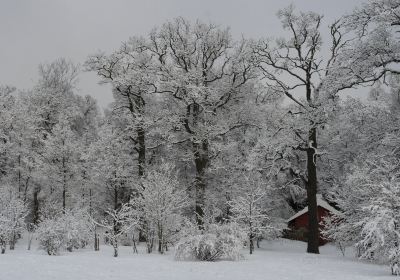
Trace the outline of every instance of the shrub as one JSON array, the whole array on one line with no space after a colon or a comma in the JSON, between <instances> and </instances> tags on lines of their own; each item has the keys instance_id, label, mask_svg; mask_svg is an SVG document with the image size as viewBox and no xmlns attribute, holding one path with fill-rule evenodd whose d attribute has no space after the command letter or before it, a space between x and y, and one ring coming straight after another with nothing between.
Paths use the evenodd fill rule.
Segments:
<instances>
[{"instance_id":1,"label":"shrub","mask_svg":"<svg viewBox=\"0 0 400 280\"><path fill-rule=\"evenodd\" d=\"M241 250L246 239L245 233L234 223L227 224L210 224L204 232L197 231L197 233L193 234L193 227L189 231L194 235L188 234L181 238L176 246L175 257L178 260L189 260L212 261L223 260L221 259L230 260L239 260L241 257Z\"/></svg>"},{"instance_id":2,"label":"shrub","mask_svg":"<svg viewBox=\"0 0 400 280\"><path fill-rule=\"evenodd\" d=\"M79 211L73 212L69 211L63 214L60 214L51 218L47 218L42 221L39 226L37 232L40 248L46 251L50 255L55 255L59 254L59 251L66 249L71 252L73 248L80 248L85 247L88 243L92 234L93 227L83 211Z\"/></svg>"},{"instance_id":3,"label":"shrub","mask_svg":"<svg viewBox=\"0 0 400 280\"><path fill-rule=\"evenodd\" d=\"M66 245L66 233L64 224L61 219L57 218L53 219L47 219L42 221L37 231L39 243L40 248L46 251L50 255L58 255L60 249Z\"/></svg>"},{"instance_id":4,"label":"shrub","mask_svg":"<svg viewBox=\"0 0 400 280\"><path fill-rule=\"evenodd\" d=\"M85 211L77 211L73 212L68 212L65 214L63 216L65 226L67 245L67 250L71 252L73 248L77 249L80 248L84 248L89 242L89 240L92 240L94 228L93 224L89 221L89 217Z\"/></svg>"}]
</instances>

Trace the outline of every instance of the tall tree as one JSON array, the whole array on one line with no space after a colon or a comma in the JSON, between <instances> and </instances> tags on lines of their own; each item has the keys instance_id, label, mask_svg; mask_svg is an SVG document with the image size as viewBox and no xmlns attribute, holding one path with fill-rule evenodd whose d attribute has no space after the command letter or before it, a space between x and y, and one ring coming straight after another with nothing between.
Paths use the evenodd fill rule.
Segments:
<instances>
[{"instance_id":1,"label":"tall tree","mask_svg":"<svg viewBox=\"0 0 400 280\"><path fill-rule=\"evenodd\" d=\"M122 44L121 48L110 55L99 54L90 56L86 62L86 68L91 71L96 71L100 77L102 83L108 83L112 85L113 92L115 100L113 104L113 113L127 119L128 122L125 129L128 137L134 144L134 150L137 155L138 171L138 176L141 177L145 174L146 156L146 143L145 139L146 131L146 123L145 115L147 94L154 92L154 77L152 67L153 63L152 56L148 53L144 47L145 44L141 38L133 38L128 42Z\"/></svg>"},{"instance_id":2,"label":"tall tree","mask_svg":"<svg viewBox=\"0 0 400 280\"><path fill-rule=\"evenodd\" d=\"M365 46L359 42L353 43L355 39L341 27L342 21L335 21L330 27L330 51L328 55L324 53L320 29L323 17L313 12L295 12L294 7L290 6L278 12L284 30L290 34L287 38L280 38L275 41L271 40L261 40L255 50L258 60L258 65L264 75L264 79L271 91L282 94L293 103L293 107L289 108L286 121L282 123L282 131L289 133L290 139L285 147L293 152L300 151L305 153L306 165L303 172L290 168L290 172L303 181L306 187L309 212L309 227L307 253L319 253L318 244L318 228L316 195L318 190L318 180L317 171L318 159L322 153L317 144L318 130L327 124L334 113L339 95L342 91L363 84L375 82L384 75L386 62L393 58L393 49L385 46L384 50L389 50L388 54L380 51L378 56L372 55L373 52L379 50L382 43L375 38Z\"/></svg>"},{"instance_id":3,"label":"tall tree","mask_svg":"<svg viewBox=\"0 0 400 280\"><path fill-rule=\"evenodd\" d=\"M150 34L148 50L156 57L158 65L158 85L154 85L157 92L166 93L177 102L178 115L181 121L180 130L185 134L184 138L191 144L192 155L196 174L194 182L195 192L195 212L198 226L202 228L205 208L207 184L206 175L210 162L210 141L228 129L229 130L242 126L244 124L237 124L229 126L218 124L219 117L222 112L228 112L231 105L243 98L244 90L254 76L249 49L249 41L243 40L238 42L233 40L228 29L222 29L212 24L206 24L198 21L193 24L181 17L166 23L160 28L155 30Z\"/></svg>"}]
</instances>

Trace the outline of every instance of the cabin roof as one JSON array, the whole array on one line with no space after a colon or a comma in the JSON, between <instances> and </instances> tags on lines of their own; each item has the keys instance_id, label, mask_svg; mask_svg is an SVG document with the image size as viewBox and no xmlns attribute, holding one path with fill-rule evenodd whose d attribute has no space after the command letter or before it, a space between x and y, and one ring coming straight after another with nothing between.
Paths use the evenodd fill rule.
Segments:
<instances>
[{"instance_id":1,"label":"cabin roof","mask_svg":"<svg viewBox=\"0 0 400 280\"><path fill-rule=\"evenodd\" d=\"M322 195L318 194L317 195L317 206L319 206L327 210L333 214L336 215L340 215L341 213L330 205L323 199ZM298 212L287 220L287 222L289 222L295 219L308 212L308 206Z\"/></svg>"}]
</instances>

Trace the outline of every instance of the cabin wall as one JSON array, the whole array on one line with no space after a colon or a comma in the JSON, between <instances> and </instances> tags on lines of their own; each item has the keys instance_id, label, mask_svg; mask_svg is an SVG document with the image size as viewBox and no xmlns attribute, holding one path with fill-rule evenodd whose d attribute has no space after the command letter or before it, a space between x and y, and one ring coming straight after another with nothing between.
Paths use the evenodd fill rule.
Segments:
<instances>
[{"instance_id":1,"label":"cabin wall","mask_svg":"<svg viewBox=\"0 0 400 280\"><path fill-rule=\"evenodd\" d=\"M290 230L287 232L286 237L290 239L298 240L303 241L307 241L308 227L308 212L304 213L304 214L289 222L289 226ZM318 219L319 224L323 219L325 217L330 216L330 212L324 208L318 206L318 213L317 211ZM323 245L327 243L328 241L320 236L319 241L319 245ZM324 228L320 224L319 228L320 230Z\"/></svg>"}]
</instances>

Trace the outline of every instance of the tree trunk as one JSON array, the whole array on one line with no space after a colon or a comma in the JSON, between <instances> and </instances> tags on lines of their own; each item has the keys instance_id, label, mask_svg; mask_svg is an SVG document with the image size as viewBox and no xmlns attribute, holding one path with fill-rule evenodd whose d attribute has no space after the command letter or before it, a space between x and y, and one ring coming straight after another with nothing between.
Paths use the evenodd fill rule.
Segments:
<instances>
[{"instance_id":1,"label":"tree trunk","mask_svg":"<svg viewBox=\"0 0 400 280\"><path fill-rule=\"evenodd\" d=\"M0 240L1 255L2 254L4 254L6 250L6 242L4 240Z\"/></svg>"},{"instance_id":2,"label":"tree trunk","mask_svg":"<svg viewBox=\"0 0 400 280\"><path fill-rule=\"evenodd\" d=\"M40 191L40 189L36 187L33 193L33 224L37 225L39 222L39 202L38 195Z\"/></svg>"},{"instance_id":3,"label":"tree trunk","mask_svg":"<svg viewBox=\"0 0 400 280\"><path fill-rule=\"evenodd\" d=\"M184 125L186 130L191 136L192 149L196 171L195 183L195 208L196 222L200 230L204 229L204 216L205 194L206 187L205 176L205 172L209 162L208 147L208 140L196 137L196 131L191 128L197 128L200 117L200 107L197 103L193 103L188 105L186 109L186 117L184 121Z\"/></svg>"},{"instance_id":4,"label":"tree trunk","mask_svg":"<svg viewBox=\"0 0 400 280\"><path fill-rule=\"evenodd\" d=\"M22 189L21 182L21 155L18 155L18 168L19 166L18 171L18 198L20 198ZM21 146L21 141L19 144L20 148Z\"/></svg>"},{"instance_id":5,"label":"tree trunk","mask_svg":"<svg viewBox=\"0 0 400 280\"><path fill-rule=\"evenodd\" d=\"M28 240L28 245L27 250L31 250L31 246L33 237L33 235L31 232Z\"/></svg>"},{"instance_id":6,"label":"tree trunk","mask_svg":"<svg viewBox=\"0 0 400 280\"><path fill-rule=\"evenodd\" d=\"M145 131L141 125L137 128L137 140L138 160L138 172L139 178L143 177L143 176L145 173L146 157L145 138Z\"/></svg>"},{"instance_id":7,"label":"tree trunk","mask_svg":"<svg viewBox=\"0 0 400 280\"><path fill-rule=\"evenodd\" d=\"M203 139L200 143L196 142L193 143L193 148L195 165L196 169L195 188L195 207L196 221L199 229L204 229L204 217L205 195L206 186L205 177L205 172L209 162L208 147L208 141Z\"/></svg>"},{"instance_id":8,"label":"tree trunk","mask_svg":"<svg viewBox=\"0 0 400 280\"><path fill-rule=\"evenodd\" d=\"M137 139L132 138L135 144L135 150L138 154L138 173L140 179L144 174L146 162L145 160L146 158L145 134L145 131L143 126L143 122L141 122L136 126ZM141 95L141 91L137 92L136 94L132 94L129 87L125 93L127 97L129 111L130 111L134 120L138 116L144 116L144 110L145 104L144 100Z\"/></svg>"},{"instance_id":9,"label":"tree trunk","mask_svg":"<svg viewBox=\"0 0 400 280\"><path fill-rule=\"evenodd\" d=\"M164 237L163 228L160 222L158 222L158 242L159 240L158 248L158 252L162 254L164 253Z\"/></svg>"},{"instance_id":10,"label":"tree trunk","mask_svg":"<svg viewBox=\"0 0 400 280\"><path fill-rule=\"evenodd\" d=\"M95 251L99 251L99 234L98 236L97 232L95 228L94 241L94 249Z\"/></svg>"},{"instance_id":11,"label":"tree trunk","mask_svg":"<svg viewBox=\"0 0 400 280\"><path fill-rule=\"evenodd\" d=\"M162 240L159 240L158 248L158 252L161 254L163 254L163 251Z\"/></svg>"},{"instance_id":12,"label":"tree trunk","mask_svg":"<svg viewBox=\"0 0 400 280\"><path fill-rule=\"evenodd\" d=\"M15 233L13 232L11 235L11 239L9 243L9 246L10 250L14 250L15 249L16 237Z\"/></svg>"},{"instance_id":13,"label":"tree trunk","mask_svg":"<svg viewBox=\"0 0 400 280\"><path fill-rule=\"evenodd\" d=\"M136 247L136 242L134 234L132 234L133 249L133 253L134 253L138 254L137 245Z\"/></svg>"},{"instance_id":14,"label":"tree trunk","mask_svg":"<svg viewBox=\"0 0 400 280\"><path fill-rule=\"evenodd\" d=\"M306 187L307 187L308 214L309 219L308 232L308 239L307 252L312 253L319 254L319 230L317 210L317 178L316 155L316 150L317 146L316 139L316 129L312 128L309 132L309 144L310 146L307 150L307 170L308 178Z\"/></svg>"},{"instance_id":15,"label":"tree trunk","mask_svg":"<svg viewBox=\"0 0 400 280\"><path fill-rule=\"evenodd\" d=\"M254 237L251 233L249 240L250 255L251 254L252 254L254 250Z\"/></svg>"},{"instance_id":16,"label":"tree trunk","mask_svg":"<svg viewBox=\"0 0 400 280\"><path fill-rule=\"evenodd\" d=\"M114 255L114 257L118 257L118 242L116 238L113 240Z\"/></svg>"},{"instance_id":17,"label":"tree trunk","mask_svg":"<svg viewBox=\"0 0 400 280\"><path fill-rule=\"evenodd\" d=\"M66 171L65 160L64 156L62 160L63 174L63 184L62 201L62 208L64 213L65 213L66 205L66 180L67 182L66 175Z\"/></svg>"},{"instance_id":18,"label":"tree trunk","mask_svg":"<svg viewBox=\"0 0 400 280\"><path fill-rule=\"evenodd\" d=\"M147 253L150 253L148 254L152 253L154 242L154 238L149 236L147 236L146 244L147 246Z\"/></svg>"}]
</instances>

